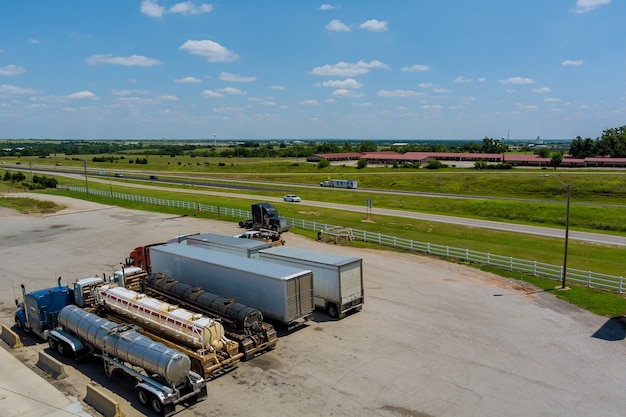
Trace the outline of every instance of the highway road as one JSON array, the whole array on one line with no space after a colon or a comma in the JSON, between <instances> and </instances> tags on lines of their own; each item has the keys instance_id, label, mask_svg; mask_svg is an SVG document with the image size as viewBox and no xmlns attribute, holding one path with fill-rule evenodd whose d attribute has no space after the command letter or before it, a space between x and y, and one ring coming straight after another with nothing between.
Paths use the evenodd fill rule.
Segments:
<instances>
[{"instance_id":1,"label":"highway road","mask_svg":"<svg viewBox=\"0 0 626 417\"><path fill-rule=\"evenodd\" d=\"M441 223L454 224L461 226L486 229L564 239L565 233L564 229L524 225L511 223L475 219L451 216L372 207L371 214L390 216ZM282 202L282 199L258 194L222 192L211 190L211 188L228 188L254 192L273 191L286 191L282 189L276 189L258 184L252 185L244 185L240 183L233 185L226 184L210 185L190 178L186 180L173 180L173 182L181 184L190 184L203 187L202 190L178 189L167 188L168 191L207 194L225 197L231 197L259 201ZM614 246L626 247L626 237L601 233L580 232L569 229L569 240ZM112 176L89 176L88 181L108 184L114 181L118 182L126 187L159 190L164 188L147 183L141 184L127 182ZM335 203L312 201L307 200L300 204L309 206L356 212L361 212L365 210L364 206ZM81 179L85 178L84 174L78 173L59 172L55 171L55 175L61 175ZM130 174L126 179L145 180L143 177ZM170 180L160 179L156 181L169 183ZM40 172L49 173L49 169ZM23 166L22 170L30 170Z\"/></svg>"}]
</instances>

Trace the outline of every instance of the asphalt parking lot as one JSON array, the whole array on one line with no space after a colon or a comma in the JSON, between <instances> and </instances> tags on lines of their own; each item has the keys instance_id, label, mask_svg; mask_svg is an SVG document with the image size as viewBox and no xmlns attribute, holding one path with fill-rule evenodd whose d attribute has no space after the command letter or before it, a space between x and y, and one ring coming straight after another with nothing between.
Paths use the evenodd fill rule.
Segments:
<instances>
[{"instance_id":1,"label":"asphalt parking lot","mask_svg":"<svg viewBox=\"0 0 626 417\"><path fill-rule=\"evenodd\" d=\"M362 311L336 322L320 311L306 327L281 337L276 349L239 365L236 370L209 382L207 399L187 409L180 409L176 416L222 415L235 416L376 416L380 417L479 416L622 416L626 409L626 375L624 331L615 321L589 313L559 301L550 294L469 267L422 256L369 249L357 249L313 241L291 233L284 234L287 245L363 257L366 301ZM56 285L57 277L63 277L63 282L114 271L134 247L187 233L206 232L234 235L240 231L237 224L130 210L49 196L68 205L66 209L55 214L36 216L21 215L9 210L0 210L0 279L4 286L0 299L1 322L12 326L15 300L21 284L32 290ZM146 415L133 397L131 381L106 379L98 363L89 363L75 367L68 361L69 378L49 382L69 397L83 399L87 383L97 382L119 400L126 416ZM31 339L25 348L11 353L27 367L34 367L37 352L48 347Z\"/></svg>"}]
</instances>

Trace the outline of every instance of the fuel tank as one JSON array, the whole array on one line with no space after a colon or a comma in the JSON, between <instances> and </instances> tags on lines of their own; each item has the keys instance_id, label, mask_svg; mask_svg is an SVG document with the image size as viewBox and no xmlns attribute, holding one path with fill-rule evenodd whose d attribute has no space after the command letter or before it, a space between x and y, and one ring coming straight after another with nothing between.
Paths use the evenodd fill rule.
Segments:
<instances>
[{"instance_id":1,"label":"fuel tank","mask_svg":"<svg viewBox=\"0 0 626 417\"><path fill-rule=\"evenodd\" d=\"M225 338L223 325L217 321L205 316L147 296L143 294L121 287L105 285L96 289L96 301L99 306L103 307L115 315L123 317L135 324L139 325L153 332L168 338L173 339L195 348L207 349L211 351L222 350L228 342Z\"/></svg>"},{"instance_id":2,"label":"fuel tank","mask_svg":"<svg viewBox=\"0 0 626 417\"><path fill-rule=\"evenodd\" d=\"M262 312L257 309L239 303L234 300L217 295L202 289L174 279L160 273L151 274L146 278L144 283L147 289L152 289L163 292L175 298L205 310L224 319L224 325L228 324L232 331L241 331L252 335L261 333L263 330L263 317Z\"/></svg>"},{"instance_id":3,"label":"fuel tank","mask_svg":"<svg viewBox=\"0 0 626 417\"><path fill-rule=\"evenodd\" d=\"M58 319L60 325L64 328L82 339L98 350L123 361L142 368L149 373L158 375L173 385L184 382L191 368L191 362L188 356L176 350L154 341L127 326L118 324L88 312L74 305L68 305L59 312Z\"/></svg>"}]
</instances>

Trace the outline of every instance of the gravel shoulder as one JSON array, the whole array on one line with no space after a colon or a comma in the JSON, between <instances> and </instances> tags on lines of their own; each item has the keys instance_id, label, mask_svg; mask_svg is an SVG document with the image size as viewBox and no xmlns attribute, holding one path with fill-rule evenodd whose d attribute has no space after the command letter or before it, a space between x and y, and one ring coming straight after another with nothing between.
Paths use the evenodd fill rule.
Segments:
<instances>
[{"instance_id":1,"label":"gravel shoulder","mask_svg":"<svg viewBox=\"0 0 626 417\"><path fill-rule=\"evenodd\" d=\"M624 333L607 319L565 304L546 293L536 293L533 288L472 268L424 256L371 249L358 249L313 241L291 233L284 234L287 245L363 258L366 300L363 310L337 322L319 311L308 325L281 338L275 350L243 363L235 371L209 382L209 398L176 415L273 416L277 415L411 417L446 416L553 416L624 415L626 376ZM134 247L188 233L205 232L233 235L241 230L233 223L137 211L62 197L31 195L67 206L58 213L33 216L19 214L10 210L0 210L0 279L5 288L0 294L0 321L11 326L20 283L30 290L53 286L60 275L66 284L76 279L114 271ZM132 380L105 378L99 363L69 364L70 377L52 383L64 394L84 399L86 384L95 383L107 388L119 401L126 416L146 415L132 396ZM26 348L13 352L27 367L34 367L37 353L48 346L26 337Z\"/></svg>"}]
</instances>

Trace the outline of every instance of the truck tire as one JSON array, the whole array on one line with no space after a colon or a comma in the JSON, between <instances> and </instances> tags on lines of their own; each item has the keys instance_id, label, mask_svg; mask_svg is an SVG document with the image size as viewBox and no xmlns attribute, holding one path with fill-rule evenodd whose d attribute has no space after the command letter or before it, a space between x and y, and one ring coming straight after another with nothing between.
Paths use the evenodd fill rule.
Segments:
<instances>
[{"instance_id":1,"label":"truck tire","mask_svg":"<svg viewBox=\"0 0 626 417\"><path fill-rule=\"evenodd\" d=\"M143 406L147 406L149 401L149 395L146 391L142 389L138 389L137 392L137 396L139 403Z\"/></svg>"},{"instance_id":2,"label":"truck tire","mask_svg":"<svg viewBox=\"0 0 626 417\"><path fill-rule=\"evenodd\" d=\"M16 317L15 320L15 325L16 329L23 331L24 329L24 327L20 319Z\"/></svg>"},{"instance_id":3,"label":"truck tire","mask_svg":"<svg viewBox=\"0 0 626 417\"><path fill-rule=\"evenodd\" d=\"M329 303L327 307L327 311L329 315L333 318L338 318L339 316L339 311L337 307L334 303Z\"/></svg>"},{"instance_id":4,"label":"truck tire","mask_svg":"<svg viewBox=\"0 0 626 417\"><path fill-rule=\"evenodd\" d=\"M54 339L50 338L48 338L48 344L51 351L57 351L57 343Z\"/></svg>"},{"instance_id":5,"label":"truck tire","mask_svg":"<svg viewBox=\"0 0 626 417\"><path fill-rule=\"evenodd\" d=\"M57 346L57 350L60 355L60 356L65 357L67 353L67 348L64 342L58 342Z\"/></svg>"},{"instance_id":6,"label":"truck tire","mask_svg":"<svg viewBox=\"0 0 626 417\"><path fill-rule=\"evenodd\" d=\"M152 396L150 402L151 407L153 411L159 415L162 415L163 411L163 404L154 396Z\"/></svg>"}]
</instances>

